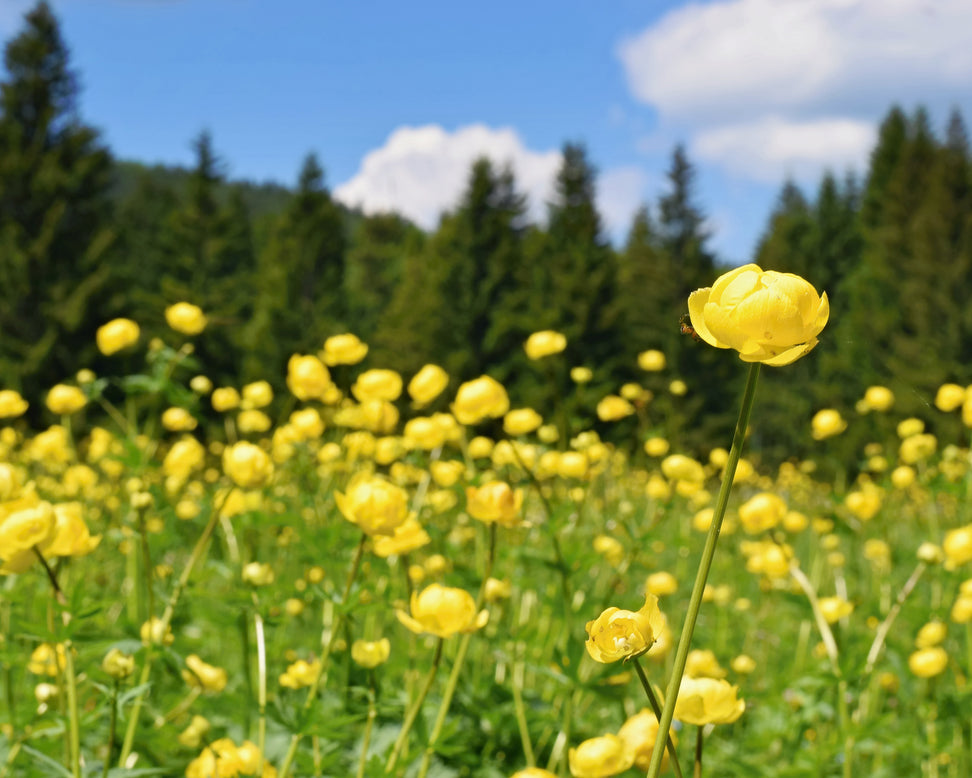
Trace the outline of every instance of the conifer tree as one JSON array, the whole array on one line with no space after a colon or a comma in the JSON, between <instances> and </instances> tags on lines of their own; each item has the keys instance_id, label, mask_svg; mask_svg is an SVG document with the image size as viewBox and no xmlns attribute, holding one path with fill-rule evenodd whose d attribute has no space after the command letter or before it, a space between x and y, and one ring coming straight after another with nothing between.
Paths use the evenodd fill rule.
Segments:
<instances>
[{"instance_id":1,"label":"conifer tree","mask_svg":"<svg viewBox=\"0 0 972 778\"><path fill-rule=\"evenodd\" d=\"M636 351L659 349L670 354L679 330L671 324L678 318L674 277L666 271L659 246L659 238L648 207L643 205L635 214L623 249L618 256L619 265L617 299L621 329Z\"/></svg>"},{"instance_id":2,"label":"conifer tree","mask_svg":"<svg viewBox=\"0 0 972 778\"><path fill-rule=\"evenodd\" d=\"M78 114L76 81L56 19L47 3L41 2L26 15L24 30L7 44L4 57L6 77L0 86L0 332L0 364L6 385L19 386L32 395L64 377L94 355L94 330L104 321L97 297L108 281L111 269L105 260L112 241L109 198L111 159L95 131L82 123Z\"/></svg>"}]
</instances>

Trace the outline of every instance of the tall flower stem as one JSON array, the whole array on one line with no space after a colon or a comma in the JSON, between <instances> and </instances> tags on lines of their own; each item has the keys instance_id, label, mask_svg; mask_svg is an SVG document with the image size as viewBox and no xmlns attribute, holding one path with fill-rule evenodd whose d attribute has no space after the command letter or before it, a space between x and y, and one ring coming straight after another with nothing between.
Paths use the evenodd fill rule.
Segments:
<instances>
[{"instance_id":1,"label":"tall flower stem","mask_svg":"<svg viewBox=\"0 0 972 778\"><path fill-rule=\"evenodd\" d=\"M442 657L444 638L439 638L436 644L435 652L431 666L419 694L408 711L401 730L397 738L385 769L386 774L393 771L406 742L411 729L434 682Z\"/></svg>"},{"instance_id":2,"label":"tall flower stem","mask_svg":"<svg viewBox=\"0 0 972 778\"><path fill-rule=\"evenodd\" d=\"M648 678L637 656L632 661L634 667L657 720L661 718L661 707ZM682 778L682 773L676 748L669 732L666 736L666 747L669 753L671 763L677 778ZM663 732L659 728L659 735Z\"/></svg>"},{"instance_id":3,"label":"tall flower stem","mask_svg":"<svg viewBox=\"0 0 972 778\"><path fill-rule=\"evenodd\" d=\"M690 599L684 623L676 650L672 672L666 691L662 713L659 719L659 732L668 732L673 718L675 703L686 663L695 626L701 605L703 592L715 553L734 477L743 446L755 397L755 392L761 365L756 362L751 364L720 490ZM656 740L648 772L648 778L656 778L660 773L664 750L663 741Z\"/></svg>"},{"instance_id":4,"label":"tall flower stem","mask_svg":"<svg viewBox=\"0 0 972 778\"><path fill-rule=\"evenodd\" d=\"M341 601L343 608L339 610L331 627L330 636L325 646L320 662L320 669L314 681L309 688L302 709L305 713L309 711L317 697L319 690L326 685L329 668L329 660L334 647L342 630L346 611L346 604L354 581L360 568L364 550L368 537L363 532L355 552L345 584ZM294 733L291 738L290 744L278 774L280 778L287 778L295 758L298 746L302 737L301 733Z\"/></svg>"},{"instance_id":5,"label":"tall flower stem","mask_svg":"<svg viewBox=\"0 0 972 778\"><path fill-rule=\"evenodd\" d=\"M702 774L702 761L704 738L704 726L699 724L696 728L697 732L693 771L693 778L701 778Z\"/></svg>"}]
</instances>

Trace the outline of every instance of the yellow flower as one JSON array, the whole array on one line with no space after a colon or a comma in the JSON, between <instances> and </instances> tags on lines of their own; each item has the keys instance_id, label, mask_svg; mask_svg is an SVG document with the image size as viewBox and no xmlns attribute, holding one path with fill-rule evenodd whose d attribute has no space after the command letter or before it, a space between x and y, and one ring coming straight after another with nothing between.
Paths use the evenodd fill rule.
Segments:
<instances>
[{"instance_id":1,"label":"yellow flower","mask_svg":"<svg viewBox=\"0 0 972 778\"><path fill-rule=\"evenodd\" d=\"M275 579L275 575L272 567L268 564L255 561L249 563L244 566L241 572L241 577L244 582L256 586L263 586L272 583Z\"/></svg>"},{"instance_id":2,"label":"yellow flower","mask_svg":"<svg viewBox=\"0 0 972 778\"><path fill-rule=\"evenodd\" d=\"M907 465L902 465L895 468L892 472L890 477L893 486L897 489L902 490L907 488L915 482L916 478L916 473L914 469Z\"/></svg>"},{"instance_id":3,"label":"yellow flower","mask_svg":"<svg viewBox=\"0 0 972 778\"><path fill-rule=\"evenodd\" d=\"M647 771L659 729L659 723L654 713L646 708L627 719L618 732L618 736L634 754L634 767L641 772ZM662 772L666 769L668 757L667 752L662 763ZM673 742L677 744L676 733L669 731Z\"/></svg>"},{"instance_id":4,"label":"yellow flower","mask_svg":"<svg viewBox=\"0 0 972 778\"><path fill-rule=\"evenodd\" d=\"M915 464L928 458L934 453L937 447L937 440L933 434L914 434L906 437L902 440L899 449L899 457L902 462L906 464Z\"/></svg>"},{"instance_id":5,"label":"yellow flower","mask_svg":"<svg viewBox=\"0 0 972 778\"><path fill-rule=\"evenodd\" d=\"M195 394L202 395L207 395L213 390L212 382L206 375L195 375L190 381L190 387Z\"/></svg>"},{"instance_id":6,"label":"yellow flower","mask_svg":"<svg viewBox=\"0 0 972 778\"><path fill-rule=\"evenodd\" d=\"M225 688L228 679L226 670L208 664L195 654L191 654L185 658L186 669L182 671L182 678L192 687L200 688L205 691L220 692Z\"/></svg>"},{"instance_id":7,"label":"yellow flower","mask_svg":"<svg viewBox=\"0 0 972 778\"><path fill-rule=\"evenodd\" d=\"M944 641L947 634L947 627L942 621L931 621L921 627L915 639L915 646L920 649L925 648L929 648L940 644Z\"/></svg>"},{"instance_id":8,"label":"yellow flower","mask_svg":"<svg viewBox=\"0 0 972 778\"><path fill-rule=\"evenodd\" d=\"M731 667L734 672L743 675L748 675L755 671L757 666L755 660L748 655L744 654L740 654L732 660Z\"/></svg>"},{"instance_id":9,"label":"yellow flower","mask_svg":"<svg viewBox=\"0 0 972 778\"><path fill-rule=\"evenodd\" d=\"M163 413L161 419L163 427L169 431L190 431L196 428L197 424L197 420L186 409L179 407L169 407Z\"/></svg>"},{"instance_id":10,"label":"yellow flower","mask_svg":"<svg viewBox=\"0 0 972 778\"><path fill-rule=\"evenodd\" d=\"M692 458L679 454L674 454L667 457L661 464L662 473L671 480L687 481L701 483L705 478L705 472L701 464Z\"/></svg>"},{"instance_id":11,"label":"yellow flower","mask_svg":"<svg viewBox=\"0 0 972 778\"><path fill-rule=\"evenodd\" d=\"M546 330L532 333L524 344L524 349L529 359L534 360L562 352L566 346L566 337L561 333L550 330Z\"/></svg>"},{"instance_id":12,"label":"yellow flower","mask_svg":"<svg viewBox=\"0 0 972 778\"><path fill-rule=\"evenodd\" d=\"M644 450L647 455L653 457L658 457L665 456L668 452L670 448L670 444L665 438L659 437L654 437L647 439L644 443Z\"/></svg>"},{"instance_id":13,"label":"yellow flower","mask_svg":"<svg viewBox=\"0 0 972 778\"><path fill-rule=\"evenodd\" d=\"M103 659L102 664L102 669L112 678L118 680L122 680L128 677L133 673L135 665L134 657L124 652L117 647L109 650Z\"/></svg>"},{"instance_id":14,"label":"yellow flower","mask_svg":"<svg viewBox=\"0 0 972 778\"><path fill-rule=\"evenodd\" d=\"M972 560L972 524L968 524L950 531L945 536L942 547L947 564L951 567L956 567Z\"/></svg>"},{"instance_id":15,"label":"yellow flower","mask_svg":"<svg viewBox=\"0 0 972 778\"><path fill-rule=\"evenodd\" d=\"M650 372L657 372L665 369L666 365L666 360L664 352L654 349L639 352L638 359L638 365L640 369Z\"/></svg>"},{"instance_id":16,"label":"yellow flower","mask_svg":"<svg viewBox=\"0 0 972 778\"><path fill-rule=\"evenodd\" d=\"M386 638L382 638L376 641L355 640L351 648L351 655L354 662L363 668L372 669L385 662L390 657L390 641Z\"/></svg>"},{"instance_id":17,"label":"yellow flower","mask_svg":"<svg viewBox=\"0 0 972 778\"><path fill-rule=\"evenodd\" d=\"M385 369L372 369L360 374L351 389L352 394L362 403L377 400L393 402L400 396L402 389L402 378L396 371Z\"/></svg>"},{"instance_id":18,"label":"yellow flower","mask_svg":"<svg viewBox=\"0 0 972 778\"><path fill-rule=\"evenodd\" d=\"M261 448L251 443L243 441L226 448L223 453L223 470L240 488L251 489L259 488L265 485L273 474L273 464L268 454Z\"/></svg>"},{"instance_id":19,"label":"yellow flower","mask_svg":"<svg viewBox=\"0 0 972 778\"><path fill-rule=\"evenodd\" d=\"M459 632L466 633L474 632L486 625L489 615L485 609L477 613L475 600L469 593L462 589L447 587L437 584L432 584L419 593L413 592L410 605L410 615L401 610L396 610L396 615L400 622L411 631L417 634L429 633L445 639Z\"/></svg>"},{"instance_id":20,"label":"yellow flower","mask_svg":"<svg viewBox=\"0 0 972 778\"><path fill-rule=\"evenodd\" d=\"M556 778L556 775L544 769L536 767L530 767L516 772L510 778Z\"/></svg>"},{"instance_id":21,"label":"yellow flower","mask_svg":"<svg viewBox=\"0 0 972 778\"><path fill-rule=\"evenodd\" d=\"M821 613L828 624L833 624L849 615L853 612L854 608L853 604L840 597L835 596L820 598L819 602L819 606Z\"/></svg>"},{"instance_id":22,"label":"yellow flower","mask_svg":"<svg viewBox=\"0 0 972 778\"><path fill-rule=\"evenodd\" d=\"M953 383L947 383L940 386L936 393L935 404L938 409L944 412L951 412L961 407L964 403L966 391L964 387Z\"/></svg>"},{"instance_id":23,"label":"yellow flower","mask_svg":"<svg viewBox=\"0 0 972 778\"><path fill-rule=\"evenodd\" d=\"M865 392L863 399L863 404L866 410L871 410L881 412L885 412L891 409L894 403L895 399L893 392L889 388L882 386L870 386Z\"/></svg>"},{"instance_id":24,"label":"yellow flower","mask_svg":"<svg viewBox=\"0 0 972 778\"><path fill-rule=\"evenodd\" d=\"M468 513L474 518L487 523L495 522L508 527L519 525L519 516L522 505L523 497L522 490L513 490L506 482L492 481L484 484L479 487L467 487L466 492Z\"/></svg>"},{"instance_id":25,"label":"yellow flower","mask_svg":"<svg viewBox=\"0 0 972 778\"><path fill-rule=\"evenodd\" d=\"M660 571L649 575L646 580L645 591L658 596L663 596L672 594L677 590L678 586L677 581L673 575L666 571Z\"/></svg>"},{"instance_id":26,"label":"yellow flower","mask_svg":"<svg viewBox=\"0 0 972 778\"><path fill-rule=\"evenodd\" d=\"M7 389L0 391L0 418L14 418L23 414L28 409L29 405L17 391Z\"/></svg>"},{"instance_id":27,"label":"yellow flower","mask_svg":"<svg viewBox=\"0 0 972 778\"><path fill-rule=\"evenodd\" d=\"M236 422L238 430L244 434L266 432L272 426L272 422L269 416L261 410L253 409L247 409L242 411L238 414Z\"/></svg>"},{"instance_id":28,"label":"yellow flower","mask_svg":"<svg viewBox=\"0 0 972 778\"><path fill-rule=\"evenodd\" d=\"M787 506L783 499L776 495L768 492L764 492L756 495L739 507L738 513L740 522L747 533L754 534L776 527L783 519L787 512Z\"/></svg>"},{"instance_id":29,"label":"yellow flower","mask_svg":"<svg viewBox=\"0 0 972 778\"><path fill-rule=\"evenodd\" d=\"M861 488L849 493L845 498L845 505L860 521L868 521L875 516L881 507L883 495L880 488L870 483L865 483Z\"/></svg>"},{"instance_id":30,"label":"yellow flower","mask_svg":"<svg viewBox=\"0 0 972 778\"><path fill-rule=\"evenodd\" d=\"M65 669L66 662L66 653L64 645L60 643L55 646L48 643L41 643L32 653L27 666L28 671L36 675L56 676Z\"/></svg>"},{"instance_id":31,"label":"yellow flower","mask_svg":"<svg viewBox=\"0 0 972 778\"><path fill-rule=\"evenodd\" d=\"M429 470L433 479L438 486L445 488L453 486L465 472L465 466L463 462L456 460L438 460L429 464Z\"/></svg>"},{"instance_id":32,"label":"yellow flower","mask_svg":"<svg viewBox=\"0 0 972 778\"><path fill-rule=\"evenodd\" d=\"M740 717L745 709L745 700L737 699L738 687L730 685L727 681L713 678L692 678L686 677L682 679L675 705L674 717L682 722L699 726L710 724L732 723Z\"/></svg>"},{"instance_id":33,"label":"yellow flower","mask_svg":"<svg viewBox=\"0 0 972 778\"><path fill-rule=\"evenodd\" d=\"M55 511L49 502L40 501L33 505L27 505L9 514L0 520L0 559L8 561L21 552L30 552L33 547L45 544L54 537L56 522Z\"/></svg>"},{"instance_id":34,"label":"yellow flower","mask_svg":"<svg viewBox=\"0 0 972 778\"><path fill-rule=\"evenodd\" d=\"M941 674L946 668L948 664L948 653L940 647L920 648L911 654L908 661L909 668L914 675L921 678L929 678Z\"/></svg>"},{"instance_id":35,"label":"yellow flower","mask_svg":"<svg viewBox=\"0 0 972 778\"><path fill-rule=\"evenodd\" d=\"M206 328L208 321L201 308L188 302L179 302L165 308L165 318L168 326L175 331L186 336L194 336L199 334Z\"/></svg>"},{"instance_id":36,"label":"yellow flower","mask_svg":"<svg viewBox=\"0 0 972 778\"><path fill-rule=\"evenodd\" d=\"M617 775L627 770L634 764L635 754L625 741L613 734L607 734L600 737L592 738L582 742L578 747L569 750L568 758L571 775L575 778L606 778Z\"/></svg>"},{"instance_id":37,"label":"yellow flower","mask_svg":"<svg viewBox=\"0 0 972 778\"><path fill-rule=\"evenodd\" d=\"M86 405L87 400L82 390L76 387L58 383L49 390L46 400L47 407L53 413L59 415L69 415L75 413Z\"/></svg>"},{"instance_id":38,"label":"yellow flower","mask_svg":"<svg viewBox=\"0 0 972 778\"><path fill-rule=\"evenodd\" d=\"M728 673L722 668L713 651L706 649L694 649L688 655L685 667L685 675L691 678L724 678Z\"/></svg>"},{"instance_id":39,"label":"yellow flower","mask_svg":"<svg viewBox=\"0 0 972 778\"><path fill-rule=\"evenodd\" d=\"M45 557L55 556L62 557L73 557L86 555L99 545L102 535L92 536L82 516L82 503L72 502L54 505L55 522L53 532L48 541L43 544L41 550Z\"/></svg>"},{"instance_id":40,"label":"yellow flower","mask_svg":"<svg viewBox=\"0 0 972 778\"><path fill-rule=\"evenodd\" d=\"M164 635L162 629L162 620L154 616L140 626L140 637L144 645L153 644L158 644L171 645L174 641L174 636L169 625L166 627Z\"/></svg>"},{"instance_id":41,"label":"yellow flower","mask_svg":"<svg viewBox=\"0 0 972 778\"><path fill-rule=\"evenodd\" d=\"M847 423L842 417L838 411L834 409L824 409L816 413L811 421L812 435L815 440L823 440L838 435L846 429Z\"/></svg>"},{"instance_id":42,"label":"yellow flower","mask_svg":"<svg viewBox=\"0 0 972 778\"><path fill-rule=\"evenodd\" d=\"M407 387L407 392L417 406L421 407L430 403L444 391L448 384L449 377L445 370L436 364L425 364L410 381Z\"/></svg>"},{"instance_id":43,"label":"yellow flower","mask_svg":"<svg viewBox=\"0 0 972 778\"><path fill-rule=\"evenodd\" d=\"M578 384L585 384L590 382L593 378L593 372L590 368L583 366L577 366L572 368L571 369L570 374L571 380Z\"/></svg>"},{"instance_id":44,"label":"yellow flower","mask_svg":"<svg viewBox=\"0 0 972 778\"><path fill-rule=\"evenodd\" d=\"M288 388L297 399L303 401L314 399L322 399L327 391L331 386L331 378L328 370L318 357L310 355L293 354L288 361L288 374L286 379Z\"/></svg>"},{"instance_id":45,"label":"yellow flower","mask_svg":"<svg viewBox=\"0 0 972 778\"><path fill-rule=\"evenodd\" d=\"M96 333L96 342L99 349L104 355L111 355L137 342L140 332L138 324L128 318L119 318L111 321L99 328Z\"/></svg>"},{"instance_id":46,"label":"yellow flower","mask_svg":"<svg viewBox=\"0 0 972 778\"><path fill-rule=\"evenodd\" d=\"M484 588L484 597L487 602L493 603L510 598L512 591L511 581L498 579L491 577L486 580Z\"/></svg>"},{"instance_id":47,"label":"yellow flower","mask_svg":"<svg viewBox=\"0 0 972 778\"><path fill-rule=\"evenodd\" d=\"M346 333L328 337L324 344L323 359L329 366L342 365L353 365L362 361L368 352L368 346L356 336L350 333Z\"/></svg>"},{"instance_id":48,"label":"yellow flower","mask_svg":"<svg viewBox=\"0 0 972 778\"><path fill-rule=\"evenodd\" d=\"M214 390L210 399L213 409L219 412L223 412L236 409L240 404L240 396L237 390L231 387L222 387Z\"/></svg>"},{"instance_id":49,"label":"yellow flower","mask_svg":"<svg viewBox=\"0 0 972 778\"><path fill-rule=\"evenodd\" d=\"M583 478L588 474L589 464L587 455L581 452L573 451L566 451L557 456L556 471L559 476L563 478ZM558 452L548 452L556 454Z\"/></svg>"},{"instance_id":50,"label":"yellow flower","mask_svg":"<svg viewBox=\"0 0 972 778\"><path fill-rule=\"evenodd\" d=\"M669 383L669 391L673 396L680 397L685 395L688 390L686 383L680 379L675 379Z\"/></svg>"},{"instance_id":51,"label":"yellow flower","mask_svg":"<svg viewBox=\"0 0 972 778\"><path fill-rule=\"evenodd\" d=\"M395 529L393 535L374 535L372 542L374 552L378 557L386 558L392 555L400 555L408 553L422 547L430 542L430 537L419 522L414 516L410 516L406 521Z\"/></svg>"},{"instance_id":52,"label":"yellow flower","mask_svg":"<svg viewBox=\"0 0 972 778\"><path fill-rule=\"evenodd\" d=\"M505 416L503 426L504 430L508 435L513 436L526 435L538 429L541 425L543 421L542 417L532 408L510 410Z\"/></svg>"},{"instance_id":53,"label":"yellow flower","mask_svg":"<svg viewBox=\"0 0 972 778\"><path fill-rule=\"evenodd\" d=\"M955 602L950 613L951 620L956 623L967 623L972 622L972 593L968 594L960 593Z\"/></svg>"},{"instance_id":54,"label":"yellow flower","mask_svg":"<svg viewBox=\"0 0 972 778\"><path fill-rule=\"evenodd\" d=\"M624 558L625 554L624 546L616 539L607 535L598 535L593 542L593 547L596 552L604 557L607 562L614 566L620 565Z\"/></svg>"},{"instance_id":55,"label":"yellow flower","mask_svg":"<svg viewBox=\"0 0 972 778\"><path fill-rule=\"evenodd\" d=\"M468 451L469 457L473 459L487 459L491 457L495 446L494 442L489 438L482 436L476 436L469 442Z\"/></svg>"},{"instance_id":56,"label":"yellow flower","mask_svg":"<svg viewBox=\"0 0 972 778\"><path fill-rule=\"evenodd\" d=\"M408 495L404 489L377 475L360 474L351 480L345 493L335 492L335 498L338 508L347 520L356 525L368 535L393 535L396 529L404 523L408 517Z\"/></svg>"},{"instance_id":57,"label":"yellow flower","mask_svg":"<svg viewBox=\"0 0 972 778\"><path fill-rule=\"evenodd\" d=\"M737 268L721 276L712 287L697 290L690 295L688 303L692 326L697 334L709 344L719 348L732 348L738 351L742 360L777 366L789 364L808 353L818 342L817 337L827 322L829 315L829 304L826 293L819 295L812 285L802 278L793 274L764 271L755 264L749 264Z\"/></svg>"},{"instance_id":58,"label":"yellow flower","mask_svg":"<svg viewBox=\"0 0 972 778\"><path fill-rule=\"evenodd\" d=\"M163 472L168 476L183 480L188 479L190 475L204 464L206 455L205 448L194 438L190 436L185 436L174 443L165 456L163 462Z\"/></svg>"},{"instance_id":59,"label":"yellow flower","mask_svg":"<svg viewBox=\"0 0 972 778\"><path fill-rule=\"evenodd\" d=\"M242 390L242 398L241 407L244 409L259 409L270 405L273 399L273 390L269 383L265 380L261 380L245 385Z\"/></svg>"},{"instance_id":60,"label":"yellow flower","mask_svg":"<svg viewBox=\"0 0 972 778\"><path fill-rule=\"evenodd\" d=\"M663 625L657 597L650 593L646 595L644 606L636 612L609 607L596 619L587 623L586 630L589 637L585 644L588 653L595 661L606 663L639 656L647 652L660 634Z\"/></svg>"},{"instance_id":61,"label":"yellow flower","mask_svg":"<svg viewBox=\"0 0 972 778\"><path fill-rule=\"evenodd\" d=\"M604 422L617 421L626 417L634 413L635 409L629 401L617 395L608 395L600 400L596 408L596 412L599 419Z\"/></svg>"},{"instance_id":62,"label":"yellow flower","mask_svg":"<svg viewBox=\"0 0 972 778\"><path fill-rule=\"evenodd\" d=\"M285 673L281 674L278 680L281 686L292 689L298 689L307 687L314 683L320 672L321 666L319 661L315 659L311 663L304 660L299 660L289 665Z\"/></svg>"},{"instance_id":63,"label":"yellow flower","mask_svg":"<svg viewBox=\"0 0 972 778\"><path fill-rule=\"evenodd\" d=\"M325 427L324 423L318 411L314 408L305 408L294 412L289 417L289 424L301 440L311 440L319 438L323 434Z\"/></svg>"},{"instance_id":64,"label":"yellow flower","mask_svg":"<svg viewBox=\"0 0 972 778\"><path fill-rule=\"evenodd\" d=\"M484 375L476 379L463 383L459 389L452 407L453 414L460 424L471 425L478 423L486 418L497 418L504 415L509 410L509 399L505 388L493 378Z\"/></svg>"}]
</instances>

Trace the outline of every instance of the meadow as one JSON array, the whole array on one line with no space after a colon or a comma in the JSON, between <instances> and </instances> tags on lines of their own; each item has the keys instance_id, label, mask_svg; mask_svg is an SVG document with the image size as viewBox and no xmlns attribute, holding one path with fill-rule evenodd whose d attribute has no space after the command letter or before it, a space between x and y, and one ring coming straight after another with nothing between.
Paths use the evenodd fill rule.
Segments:
<instances>
[{"instance_id":1,"label":"meadow","mask_svg":"<svg viewBox=\"0 0 972 778\"><path fill-rule=\"evenodd\" d=\"M135 321L115 319L97 332L100 352L144 365L136 374L99 376L86 369L40 398L0 391L0 687L0 778L27 776L439 776L501 777L645 775L660 727L652 702L664 705L706 538L719 539L684 667L696 697L676 704L667 774L738 776L966 776L972 773L972 577L972 476L967 439L939 440L925 430L938 416L959 414L972 427L972 390L944 385L924 418L896 416L894 394L882 386L868 388L852 418L822 407L804 431L817 456L768 469L720 439L700 453L672 448L657 398L677 406L694 392L655 350L638 356L642 379L590 400L601 429L581 428L564 407L526 408L488 376L450 376L434 364L406 377L369 361L367 345L348 333L327 338L320 354L294 355L287 366L288 395L275 397L267 381L214 388L193 344L208 335L205 312L184 303L166 310L171 336L145 342ZM870 441L855 462L835 461L828 446L853 425L893 431ZM523 344L538 377L564 356L564 337L547 330ZM21 417L31 403L45 404L56 424L33 430ZM746 430L760 427L760 392L772 393L775 367L766 367ZM593 374L581 366L570 377L582 388ZM729 350L719 356L747 369ZM729 499L723 522L718 493Z\"/></svg>"}]
</instances>

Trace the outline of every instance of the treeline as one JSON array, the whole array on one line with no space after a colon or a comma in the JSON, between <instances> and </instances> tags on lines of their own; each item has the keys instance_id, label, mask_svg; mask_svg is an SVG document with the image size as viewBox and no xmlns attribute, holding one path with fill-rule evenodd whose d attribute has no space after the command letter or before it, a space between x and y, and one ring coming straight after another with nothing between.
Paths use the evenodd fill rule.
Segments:
<instances>
[{"instance_id":1,"label":"treeline","mask_svg":"<svg viewBox=\"0 0 972 778\"><path fill-rule=\"evenodd\" d=\"M430 234L394 214L370 216L350 212L332 199L319 160L308 155L293 191L231 183L207 133L195 139L195 167L183 172L116 163L95 132L79 120L75 82L55 18L43 2L27 15L24 31L7 45L0 106L0 362L3 386L21 389L33 399L83 366L108 373L127 367L96 353L93 332L113 316L138 320L147 336L165 335L164 306L183 299L203 307L212 324L198 341L198 358L217 385L266 378L282 390L288 356L319 351L326 336L351 330L371 345L367 365L393 367L408 376L428 361L443 365L458 382L487 372L506 384L515 403L550 413L562 401L580 425L593 422L595 401L627 381L641 381L655 391L647 419L683 446L704 448L726 437L743 370L731 354L699 345L678 330L689 291L710 284L721 268L709 247L705 215L695 202L692 166L681 147L673 152L663 196L637 213L624 246L616 250L607 240L595 202L595 172L581 145L567 143L545 225L531 223L512 172L483 159L473 165L460 201ZM787 183L754 259L765 267L801 273L832 297L833 315L818 350L792 367L766 372L754 447L775 460L807 453L809 418L822 406L850 412L868 384L891 384L904 410L919 409L943 380L966 381L972 316L965 304L970 288L970 156L962 119L956 112L942 141L921 110L909 118L895 108L886 119L864 184L827 175L813 199ZM567 352L546 365L529 363L521 346L530 332L551 328L568 336ZM649 347L663 350L669 363L663 375L639 372L636 355ZM595 380L581 389L569 380L569 366L592 367ZM686 396L672 397L667 382L677 378L688 384ZM618 431L631 439L633 420Z\"/></svg>"}]
</instances>

